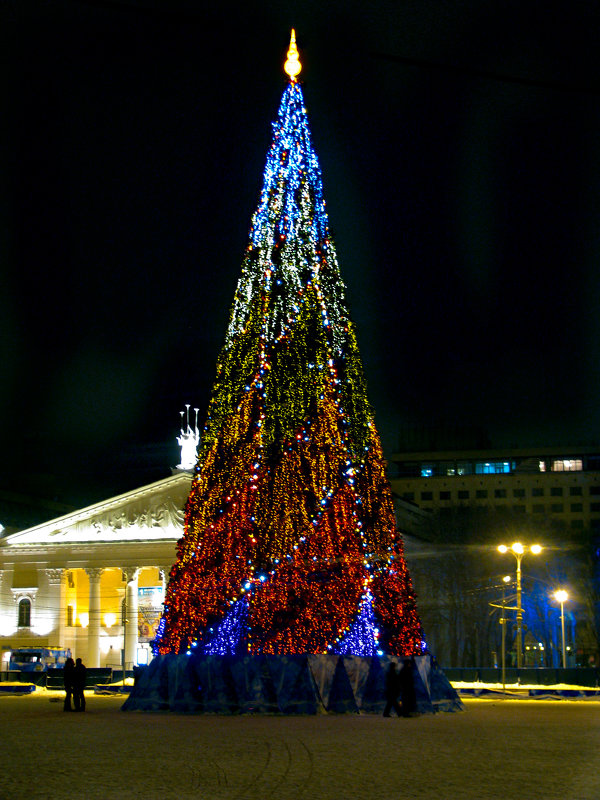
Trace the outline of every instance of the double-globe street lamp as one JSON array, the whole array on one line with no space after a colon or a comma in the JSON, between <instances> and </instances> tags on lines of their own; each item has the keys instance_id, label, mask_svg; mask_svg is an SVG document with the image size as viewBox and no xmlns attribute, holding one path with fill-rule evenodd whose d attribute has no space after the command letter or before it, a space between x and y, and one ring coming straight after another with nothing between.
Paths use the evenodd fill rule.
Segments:
<instances>
[{"instance_id":1,"label":"double-globe street lamp","mask_svg":"<svg viewBox=\"0 0 600 800\"><path fill-rule=\"evenodd\" d=\"M522 668L523 652L523 621L522 598L521 571L521 560L528 551L535 555L541 553L542 549L541 545L535 544L527 548L521 542L515 542L509 547L503 544L498 546L497 550L501 553L511 552L515 556L517 563L516 579L517 599L517 610L516 614L517 630L517 667Z\"/></svg>"},{"instance_id":2,"label":"double-globe street lamp","mask_svg":"<svg viewBox=\"0 0 600 800\"><path fill-rule=\"evenodd\" d=\"M561 611L561 621L562 643L562 665L564 669L566 666L566 657L565 634L564 605L564 603L568 600L569 594L564 590L557 590L554 594L554 598L560 603Z\"/></svg>"}]
</instances>

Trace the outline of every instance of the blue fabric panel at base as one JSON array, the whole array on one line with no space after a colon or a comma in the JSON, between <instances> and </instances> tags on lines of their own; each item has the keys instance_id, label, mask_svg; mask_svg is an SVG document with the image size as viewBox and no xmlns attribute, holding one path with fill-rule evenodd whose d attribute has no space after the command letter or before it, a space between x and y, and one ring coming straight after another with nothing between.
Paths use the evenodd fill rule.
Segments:
<instances>
[{"instance_id":1,"label":"blue fabric panel at base","mask_svg":"<svg viewBox=\"0 0 600 800\"><path fill-rule=\"evenodd\" d=\"M308 714L323 713L382 713L385 703L385 674L390 662L401 663L401 658L388 656L376 657L343 656L324 654L273 656L220 656L195 653L189 656L172 654L156 657L147 668L141 669L137 682L123 706L123 710L158 711L174 711L188 713L216 713L220 714L257 713ZM414 676L418 710L422 713L464 710L460 699L442 671L429 655L415 657Z\"/></svg>"},{"instance_id":2,"label":"blue fabric panel at base","mask_svg":"<svg viewBox=\"0 0 600 800\"><path fill-rule=\"evenodd\" d=\"M277 698L278 710L285 714L316 714L320 705L315 684L310 673L307 656L297 655L287 656L266 656L268 668L272 678Z\"/></svg>"},{"instance_id":3,"label":"blue fabric panel at base","mask_svg":"<svg viewBox=\"0 0 600 800\"><path fill-rule=\"evenodd\" d=\"M358 713L358 708L344 664L343 657L340 656L337 662L326 708L327 712L340 713Z\"/></svg>"},{"instance_id":4,"label":"blue fabric panel at base","mask_svg":"<svg viewBox=\"0 0 600 800\"><path fill-rule=\"evenodd\" d=\"M329 697L338 661L340 657L337 655L321 655L307 654L308 665L313 679L318 692L321 703L325 710L329 703Z\"/></svg>"},{"instance_id":5,"label":"blue fabric panel at base","mask_svg":"<svg viewBox=\"0 0 600 800\"><path fill-rule=\"evenodd\" d=\"M370 671L370 668L373 658L367 657L343 656L342 659L358 709L362 709L364 694Z\"/></svg>"},{"instance_id":6,"label":"blue fabric panel at base","mask_svg":"<svg viewBox=\"0 0 600 800\"><path fill-rule=\"evenodd\" d=\"M248 656L237 659L232 659L230 667L238 699L238 709L240 713L274 713L279 710L273 681L264 656Z\"/></svg>"}]
</instances>

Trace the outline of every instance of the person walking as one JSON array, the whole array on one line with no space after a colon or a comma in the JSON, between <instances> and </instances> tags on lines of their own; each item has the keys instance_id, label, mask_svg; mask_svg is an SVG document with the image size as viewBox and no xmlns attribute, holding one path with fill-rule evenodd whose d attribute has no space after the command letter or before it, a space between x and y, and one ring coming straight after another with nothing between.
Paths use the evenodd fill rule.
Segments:
<instances>
[{"instance_id":1,"label":"person walking","mask_svg":"<svg viewBox=\"0 0 600 800\"><path fill-rule=\"evenodd\" d=\"M81 658L77 658L74 669L74 675L73 686L74 692L73 697L74 701L75 711L85 711L86 704L84 692L86 681L86 668Z\"/></svg>"},{"instance_id":2,"label":"person walking","mask_svg":"<svg viewBox=\"0 0 600 800\"><path fill-rule=\"evenodd\" d=\"M383 717L390 717L390 713L392 708L396 711L397 716L401 716L401 710L397 699L400 692L399 676L396 670L396 662L391 662L388 667L385 678L385 690L386 704L383 713Z\"/></svg>"},{"instance_id":3,"label":"person walking","mask_svg":"<svg viewBox=\"0 0 600 800\"><path fill-rule=\"evenodd\" d=\"M72 700L74 685L74 673L75 663L72 657L66 659L63 669L63 679L65 691L66 693L64 703L64 711L72 711L71 698Z\"/></svg>"},{"instance_id":4,"label":"person walking","mask_svg":"<svg viewBox=\"0 0 600 800\"><path fill-rule=\"evenodd\" d=\"M414 662L412 658L405 658L399 677L402 708L402 717L414 716L417 711L416 695L414 681Z\"/></svg>"}]
</instances>

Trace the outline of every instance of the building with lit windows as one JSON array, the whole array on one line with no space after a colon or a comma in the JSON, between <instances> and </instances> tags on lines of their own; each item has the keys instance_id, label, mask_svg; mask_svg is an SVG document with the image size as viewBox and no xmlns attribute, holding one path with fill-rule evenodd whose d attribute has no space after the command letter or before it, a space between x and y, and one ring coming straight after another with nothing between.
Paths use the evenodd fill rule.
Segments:
<instances>
[{"instance_id":1,"label":"building with lit windows","mask_svg":"<svg viewBox=\"0 0 600 800\"><path fill-rule=\"evenodd\" d=\"M394 493L400 498L426 511L465 506L486 507L531 515L535 518L561 523L571 529L600 528L600 448L582 447L550 448L552 447L496 450L470 450L406 452L394 454L391 482Z\"/></svg>"},{"instance_id":2,"label":"building with lit windows","mask_svg":"<svg viewBox=\"0 0 600 800\"><path fill-rule=\"evenodd\" d=\"M168 573L176 558L176 544L183 534L184 510L190 490L199 437L197 428L187 427L178 439L181 449L181 463L169 477L118 496L20 531L3 535L0 525L0 635L1 669L6 670L10 650L24 647L67 647L89 667L121 667L123 659L128 670L151 659L150 645L160 618Z\"/></svg>"}]
</instances>

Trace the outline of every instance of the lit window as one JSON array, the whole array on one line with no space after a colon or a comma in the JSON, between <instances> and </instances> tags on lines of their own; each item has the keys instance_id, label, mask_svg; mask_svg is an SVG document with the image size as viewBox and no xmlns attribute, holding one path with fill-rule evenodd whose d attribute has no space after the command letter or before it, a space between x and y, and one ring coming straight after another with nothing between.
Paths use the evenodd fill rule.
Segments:
<instances>
[{"instance_id":1,"label":"lit window","mask_svg":"<svg viewBox=\"0 0 600 800\"><path fill-rule=\"evenodd\" d=\"M433 468L430 466L423 466L421 469L421 477L429 477L433 476Z\"/></svg>"},{"instance_id":2,"label":"lit window","mask_svg":"<svg viewBox=\"0 0 600 800\"><path fill-rule=\"evenodd\" d=\"M31 602L29 598L24 598L19 601L18 610L18 627L30 627L31 611Z\"/></svg>"},{"instance_id":3,"label":"lit window","mask_svg":"<svg viewBox=\"0 0 600 800\"><path fill-rule=\"evenodd\" d=\"M475 469L476 474L506 474L511 472L511 463L506 461L493 461L489 462L476 462Z\"/></svg>"},{"instance_id":4,"label":"lit window","mask_svg":"<svg viewBox=\"0 0 600 800\"><path fill-rule=\"evenodd\" d=\"M552 461L552 471L582 471L582 459L556 459Z\"/></svg>"},{"instance_id":5,"label":"lit window","mask_svg":"<svg viewBox=\"0 0 600 800\"><path fill-rule=\"evenodd\" d=\"M541 472L545 472L546 470L546 466L545 461L541 460L539 462L539 471Z\"/></svg>"}]
</instances>

